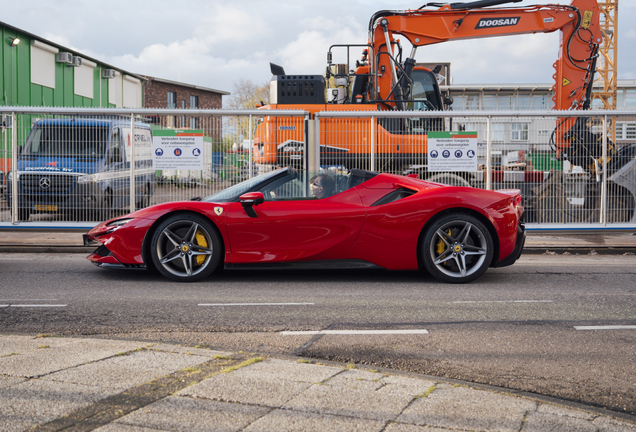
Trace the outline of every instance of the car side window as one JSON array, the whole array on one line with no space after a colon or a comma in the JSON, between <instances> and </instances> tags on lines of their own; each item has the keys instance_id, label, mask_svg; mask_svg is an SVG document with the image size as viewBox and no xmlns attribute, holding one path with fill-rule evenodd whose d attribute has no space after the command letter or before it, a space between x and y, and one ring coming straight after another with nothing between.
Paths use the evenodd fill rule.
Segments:
<instances>
[{"instance_id":1,"label":"car side window","mask_svg":"<svg viewBox=\"0 0 636 432\"><path fill-rule=\"evenodd\" d=\"M280 201L308 199L309 198L306 192L306 188L301 178L296 178L296 176L286 176L271 183L258 190L263 193L266 201Z\"/></svg>"}]
</instances>

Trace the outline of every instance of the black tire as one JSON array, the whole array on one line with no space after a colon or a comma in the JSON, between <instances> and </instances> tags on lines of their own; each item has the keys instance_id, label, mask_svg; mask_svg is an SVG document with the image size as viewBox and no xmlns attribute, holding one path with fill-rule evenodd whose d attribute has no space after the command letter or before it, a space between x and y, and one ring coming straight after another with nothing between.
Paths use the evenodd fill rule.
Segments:
<instances>
[{"instance_id":1,"label":"black tire","mask_svg":"<svg viewBox=\"0 0 636 432\"><path fill-rule=\"evenodd\" d=\"M456 283L467 283L479 277L487 270L491 263L494 249L492 237L484 224L474 217L463 213L457 213L445 216L437 220L428 228L421 246L421 255L422 261L427 271L436 278L445 282Z\"/></svg>"},{"instance_id":2,"label":"black tire","mask_svg":"<svg viewBox=\"0 0 636 432\"><path fill-rule=\"evenodd\" d=\"M219 265L221 258L221 241L211 222L201 216L194 214L178 214L168 218L157 227L152 236L150 248L150 254L154 267L164 276L174 281L185 282L198 281L210 275Z\"/></svg>"}]
</instances>

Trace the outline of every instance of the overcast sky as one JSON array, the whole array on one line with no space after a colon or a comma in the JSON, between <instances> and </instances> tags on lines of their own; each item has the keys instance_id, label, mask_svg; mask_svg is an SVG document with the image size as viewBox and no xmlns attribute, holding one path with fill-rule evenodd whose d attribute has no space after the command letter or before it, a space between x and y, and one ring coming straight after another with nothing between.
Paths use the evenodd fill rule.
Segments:
<instances>
[{"instance_id":1,"label":"overcast sky","mask_svg":"<svg viewBox=\"0 0 636 432\"><path fill-rule=\"evenodd\" d=\"M0 20L17 27L128 71L231 92L233 83L242 78L258 83L268 82L271 77L269 61L282 65L288 74L322 74L326 65L326 53L330 45L349 43L367 43L367 27L371 15L378 10L399 10L422 7L426 0L323 0L319 2L302 0L244 0L228 1L208 0L154 1L122 0L97 1L91 0L26 0L5 5ZM416 57L417 62L451 62L451 69L455 84L497 83L551 83L554 71L552 65L558 56L559 37L557 32L552 34L540 34L451 42L420 48ZM636 42L636 0L621 0L619 10L618 79L636 79L636 57L633 53ZM571 3L563 0L524 1L511 6L551 3Z\"/></svg>"}]
</instances>

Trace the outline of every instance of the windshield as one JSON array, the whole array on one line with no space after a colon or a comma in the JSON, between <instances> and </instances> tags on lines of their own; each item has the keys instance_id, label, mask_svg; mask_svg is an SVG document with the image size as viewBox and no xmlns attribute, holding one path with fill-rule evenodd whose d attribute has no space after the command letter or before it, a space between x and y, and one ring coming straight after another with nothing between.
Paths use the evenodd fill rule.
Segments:
<instances>
[{"instance_id":1,"label":"windshield","mask_svg":"<svg viewBox=\"0 0 636 432\"><path fill-rule=\"evenodd\" d=\"M413 84L411 89L412 101L408 103L408 109L414 111L439 110L438 102L435 84L435 78L431 72L424 70L414 70L412 73Z\"/></svg>"},{"instance_id":2,"label":"windshield","mask_svg":"<svg viewBox=\"0 0 636 432\"><path fill-rule=\"evenodd\" d=\"M284 168L262 174L230 187L207 197L201 200L207 202L228 202L237 201L239 196L252 189L256 186L280 174L285 168Z\"/></svg>"},{"instance_id":3,"label":"windshield","mask_svg":"<svg viewBox=\"0 0 636 432\"><path fill-rule=\"evenodd\" d=\"M70 126L55 125L42 127L36 125L30 133L21 156L54 157L79 157L102 158L104 155L108 137L108 127L84 126Z\"/></svg>"}]
</instances>

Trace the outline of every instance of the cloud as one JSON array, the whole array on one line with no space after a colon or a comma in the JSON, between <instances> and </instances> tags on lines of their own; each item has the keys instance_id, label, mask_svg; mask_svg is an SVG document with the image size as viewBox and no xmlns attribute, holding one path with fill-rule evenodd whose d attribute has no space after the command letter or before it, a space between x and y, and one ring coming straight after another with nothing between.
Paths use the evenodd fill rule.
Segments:
<instances>
[{"instance_id":1,"label":"cloud","mask_svg":"<svg viewBox=\"0 0 636 432\"><path fill-rule=\"evenodd\" d=\"M280 64L291 74L323 74L326 64L326 53L331 45L349 43L364 44L367 40L367 23L372 14L384 8L403 9L421 5L405 0L388 3L384 0L324 0L319 6L309 0L283 1L242 0L238 2L214 0L188 0L177 5L170 0L156 0L151 3L134 0L112 0L106 4L78 0L31 0L19 3L3 11L3 21L130 72L150 75L223 90L230 90L233 83L242 77L260 83L270 80L269 61ZM455 83L551 83L553 71L552 65L558 56L558 32L548 35L541 34L450 42L419 49L416 59L423 62L437 62L450 61ZM636 2L623 2L619 16L619 79L632 79L636 73L636 60L625 47L636 39L636 31L631 24L636 18ZM519 6L541 3L552 3L556 0L524 0ZM341 63L345 60L335 51L334 63ZM358 54L352 54L351 60L358 58ZM571 0L558 0L560 4Z\"/></svg>"},{"instance_id":2,"label":"cloud","mask_svg":"<svg viewBox=\"0 0 636 432\"><path fill-rule=\"evenodd\" d=\"M229 41L234 43L241 42L258 42L258 36L269 31L269 26L266 21L257 14L252 13L250 8L238 8L222 4L213 4L201 12L202 19L195 24L194 34L199 38L210 44L217 44Z\"/></svg>"}]
</instances>

